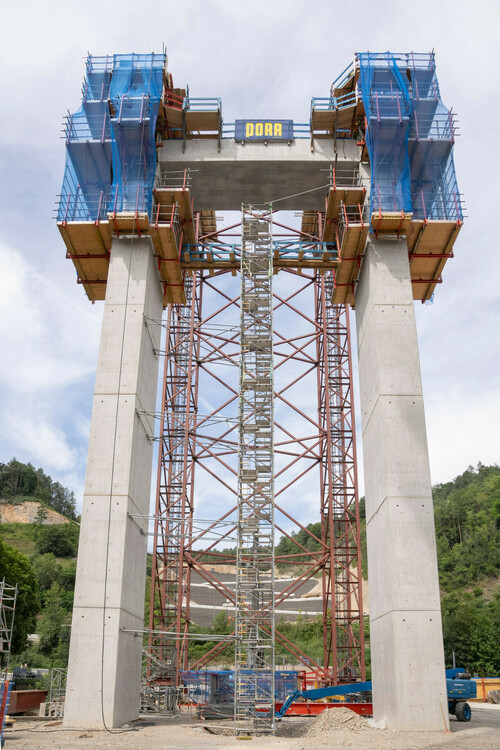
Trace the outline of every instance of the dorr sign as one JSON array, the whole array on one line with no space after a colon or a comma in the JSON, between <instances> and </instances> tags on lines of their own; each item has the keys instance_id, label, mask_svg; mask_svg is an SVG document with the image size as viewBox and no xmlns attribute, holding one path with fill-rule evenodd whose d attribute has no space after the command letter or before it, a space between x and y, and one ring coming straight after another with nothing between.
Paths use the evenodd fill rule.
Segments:
<instances>
[{"instance_id":1,"label":"dorr sign","mask_svg":"<svg viewBox=\"0 0 500 750\"><path fill-rule=\"evenodd\" d=\"M235 141L268 141L272 140L289 141L293 139L293 120L260 120L235 120Z\"/></svg>"}]
</instances>

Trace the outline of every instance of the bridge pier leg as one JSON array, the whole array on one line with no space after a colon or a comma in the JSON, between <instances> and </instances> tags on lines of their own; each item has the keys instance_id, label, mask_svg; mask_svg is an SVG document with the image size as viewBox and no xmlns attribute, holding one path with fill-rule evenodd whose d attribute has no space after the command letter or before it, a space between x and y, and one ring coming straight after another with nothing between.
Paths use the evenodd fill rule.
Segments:
<instances>
[{"instance_id":1,"label":"bridge pier leg","mask_svg":"<svg viewBox=\"0 0 500 750\"><path fill-rule=\"evenodd\" d=\"M124 237L113 239L92 412L79 548L64 720L65 726L89 729L119 726L139 716L142 638L124 630L143 630L148 520L130 517L149 514L154 418L158 369L159 326L146 327L144 316L158 320L162 311L162 293L151 238Z\"/></svg>"},{"instance_id":2,"label":"bridge pier leg","mask_svg":"<svg viewBox=\"0 0 500 750\"><path fill-rule=\"evenodd\" d=\"M374 716L377 721L385 719L389 728L396 730L443 730L449 727L432 495L416 327L406 240L376 239L369 237L356 293L356 312L362 421L370 598L371 646Z\"/></svg>"}]
</instances>

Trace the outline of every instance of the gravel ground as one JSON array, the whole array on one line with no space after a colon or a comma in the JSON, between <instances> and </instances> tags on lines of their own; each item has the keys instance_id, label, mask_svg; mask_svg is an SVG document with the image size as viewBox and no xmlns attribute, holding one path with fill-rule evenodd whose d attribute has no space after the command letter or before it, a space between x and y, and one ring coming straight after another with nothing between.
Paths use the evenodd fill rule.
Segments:
<instances>
[{"instance_id":1,"label":"gravel ground","mask_svg":"<svg viewBox=\"0 0 500 750\"><path fill-rule=\"evenodd\" d=\"M255 750L320 750L326 748L354 748L358 750L460 750L500 750L500 710L488 711L474 707L472 721L466 724L450 720L452 732L404 733L372 728L362 719L363 725L356 726L359 716L342 727L341 717L319 717L315 719L289 719L282 722L277 737L254 737L245 743L233 737L209 734L194 717L182 716L172 719L148 717L133 724L125 731L119 732L68 730L56 723L16 720L14 726L5 730L6 750L86 750L109 750L116 748L123 750L196 750L203 744L203 750L239 750L247 746Z\"/></svg>"}]
</instances>

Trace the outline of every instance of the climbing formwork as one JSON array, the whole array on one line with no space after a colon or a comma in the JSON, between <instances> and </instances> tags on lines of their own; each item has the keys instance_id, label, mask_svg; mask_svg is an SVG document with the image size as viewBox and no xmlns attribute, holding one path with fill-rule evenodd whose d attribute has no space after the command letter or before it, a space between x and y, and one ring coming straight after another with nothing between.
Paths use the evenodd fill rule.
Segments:
<instances>
[{"instance_id":1,"label":"climbing formwork","mask_svg":"<svg viewBox=\"0 0 500 750\"><path fill-rule=\"evenodd\" d=\"M407 236L414 299L424 301L430 299L447 260L453 257L453 246L463 222L462 202L457 183L452 152L457 132L456 115L442 103L437 77L434 54L404 53L368 53L357 53L354 60L333 83L329 97L312 99L311 132L313 138L356 139L362 150L361 158L370 168L369 206L363 216L363 200L345 200L340 224L339 255L345 264L336 275L334 302L354 304L353 291L361 261L368 226L376 237L386 234Z\"/></svg>"}]
</instances>

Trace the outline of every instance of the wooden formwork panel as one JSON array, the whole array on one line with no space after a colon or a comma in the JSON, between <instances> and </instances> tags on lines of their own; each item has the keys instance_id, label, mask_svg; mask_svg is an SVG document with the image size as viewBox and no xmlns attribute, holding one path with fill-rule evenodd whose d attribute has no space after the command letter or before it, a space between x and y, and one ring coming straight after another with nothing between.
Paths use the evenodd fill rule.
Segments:
<instances>
[{"instance_id":1,"label":"wooden formwork panel","mask_svg":"<svg viewBox=\"0 0 500 750\"><path fill-rule=\"evenodd\" d=\"M335 112L333 109L325 110L321 110L313 109L311 115L311 127L313 131L318 130L327 130L333 133L335 118Z\"/></svg>"},{"instance_id":2,"label":"wooden formwork panel","mask_svg":"<svg viewBox=\"0 0 500 750\"><path fill-rule=\"evenodd\" d=\"M102 301L105 299L106 289L106 283L100 284L92 283L86 284L82 282L82 284L88 297L92 302L97 301Z\"/></svg>"},{"instance_id":3,"label":"wooden formwork panel","mask_svg":"<svg viewBox=\"0 0 500 750\"><path fill-rule=\"evenodd\" d=\"M342 108L337 110L336 128L337 130L344 129L351 129L353 123L358 115L358 107L356 103L351 106Z\"/></svg>"},{"instance_id":4,"label":"wooden formwork panel","mask_svg":"<svg viewBox=\"0 0 500 750\"><path fill-rule=\"evenodd\" d=\"M68 255L72 260L77 271L79 281L83 286L88 297L92 301L104 300L109 269L109 254L113 232L122 233L147 234L151 236L155 252L158 259L160 275L165 285L164 304L186 302L183 287L183 279L174 232L171 226L166 224L150 225L147 214L110 213L110 222L83 222L57 223L68 251Z\"/></svg>"},{"instance_id":5,"label":"wooden formwork panel","mask_svg":"<svg viewBox=\"0 0 500 750\"><path fill-rule=\"evenodd\" d=\"M385 234L392 234L405 235L412 222L412 214L400 212L380 212L374 211L371 216L371 224L376 235Z\"/></svg>"},{"instance_id":6,"label":"wooden formwork panel","mask_svg":"<svg viewBox=\"0 0 500 750\"><path fill-rule=\"evenodd\" d=\"M219 131L221 122L220 115L218 111L211 112L207 111L192 111L188 109L185 112L185 125L187 132L200 131Z\"/></svg>"},{"instance_id":7,"label":"wooden formwork panel","mask_svg":"<svg viewBox=\"0 0 500 750\"><path fill-rule=\"evenodd\" d=\"M165 105L164 108L165 118L169 128L181 128L183 123L183 109L172 106Z\"/></svg>"},{"instance_id":8,"label":"wooden formwork panel","mask_svg":"<svg viewBox=\"0 0 500 750\"><path fill-rule=\"evenodd\" d=\"M301 230L303 233L315 236L317 235L318 225L318 216L316 211L303 211L302 218L301 226Z\"/></svg>"},{"instance_id":9,"label":"wooden formwork panel","mask_svg":"<svg viewBox=\"0 0 500 750\"><path fill-rule=\"evenodd\" d=\"M88 297L92 302L104 299L107 279L109 270L109 253L111 246L111 235L107 222L89 222L58 222L58 227L67 249L67 257L71 259L76 269L79 281L83 286ZM92 284L91 281L100 282Z\"/></svg>"},{"instance_id":10,"label":"wooden formwork panel","mask_svg":"<svg viewBox=\"0 0 500 750\"><path fill-rule=\"evenodd\" d=\"M215 212L211 210L201 210L200 213L200 234L203 236L209 234L213 235L214 241L216 238L217 224Z\"/></svg>"},{"instance_id":11,"label":"wooden formwork panel","mask_svg":"<svg viewBox=\"0 0 500 750\"><path fill-rule=\"evenodd\" d=\"M437 283L440 283L441 276L447 260L453 256L453 246L463 224L459 221L443 221L431 220L429 221L414 221L407 233L407 241L408 245L413 294L413 298L417 300L426 301L431 297Z\"/></svg>"},{"instance_id":12,"label":"wooden formwork panel","mask_svg":"<svg viewBox=\"0 0 500 750\"><path fill-rule=\"evenodd\" d=\"M162 206L166 206L170 207L177 203L183 236L183 241L187 243L195 243L195 238L192 203L189 190L180 188L154 188L155 201Z\"/></svg>"},{"instance_id":13,"label":"wooden formwork panel","mask_svg":"<svg viewBox=\"0 0 500 750\"><path fill-rule=\"evenodd\" d=\"M351 224L343 232L339 250L340 262L335 273L335 287L332 299L333 304L349 304L354 306L354 296L352 290L353 283L357 278L360 266L360 260L363 253L368 233L368 226L363 224Z\"/></svg>"},{"instance_id":14,"label":"wooden formwork panel","mask_svg":"<svg viewBox=\"0 0 500 750\"><path fill-rule=\"evenodd\" d=\"M337 185L329 190L326 213L327 218L338 219L340 215L340 206L341 202L350 207L358 205L363 206L366 194L366 188L359 186L347 186Z\"/></svg>"},{"instance_id":15,"label":"wooden formwork panel","mask_svg":"<svg viewBox=\"0 0 500 750\"><path fill-rule=\"evenodd\" d=\"M149 229L149 218L147 213L123 212L114 212L112 213L108 213L108 220L111 224L111 230L119 235L122 233L131 233L136 234L143 233L147 233Z\"/></svg>"}]
</instances>

